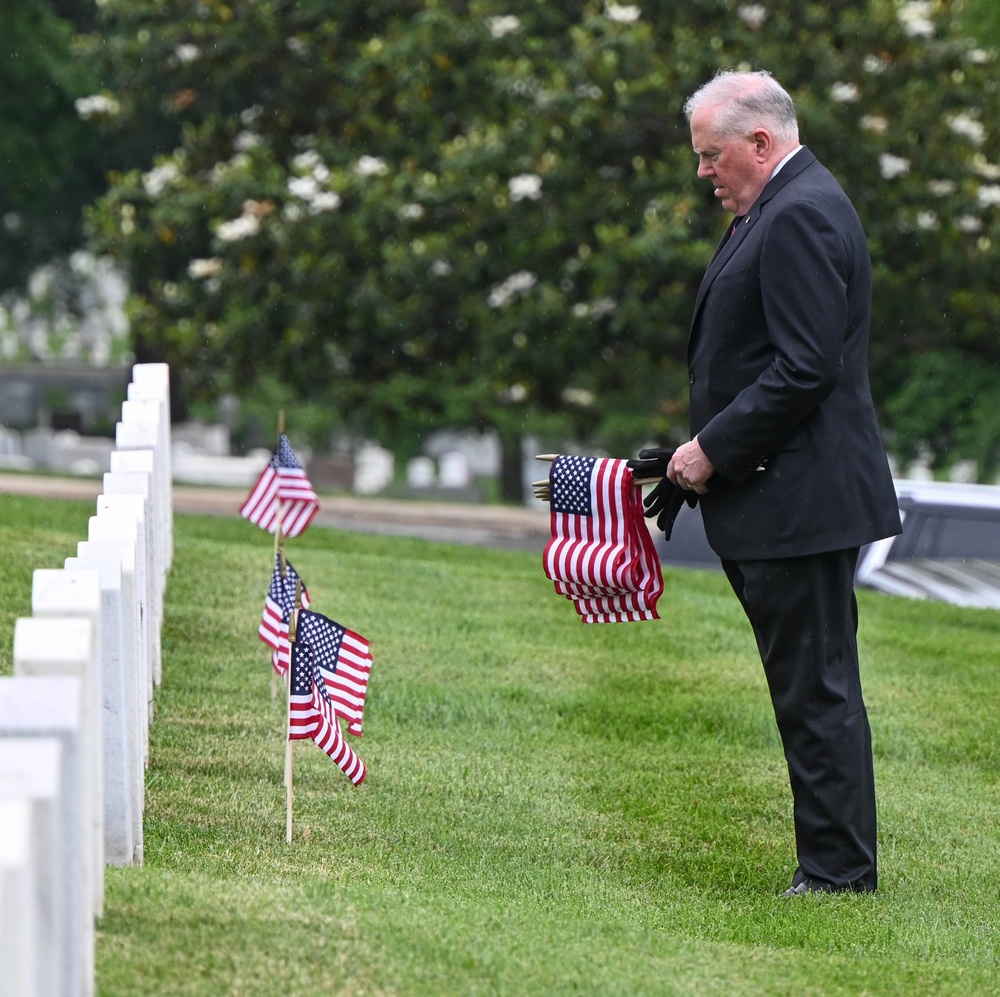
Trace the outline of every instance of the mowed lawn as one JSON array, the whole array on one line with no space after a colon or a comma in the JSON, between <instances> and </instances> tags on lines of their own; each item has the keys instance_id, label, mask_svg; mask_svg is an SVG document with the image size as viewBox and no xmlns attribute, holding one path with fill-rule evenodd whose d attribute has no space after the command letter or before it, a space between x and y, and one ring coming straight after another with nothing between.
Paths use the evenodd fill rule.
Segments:
<instances>
[{"instance_id":1,"label":"mowed lawn","mask_svg":"<svg viewBox=\"0 0 1000 997\"><path fill-rule=\"evenodd\" d=\"M190 995L257 997L505 995L972 995L1000 994L1000 614L860 592L865 687L873 726L880 808L881 888L877 896L779 897L795 867L787 777L752 636L721 574L666 568L660 622L585 627L544 577L538 553L506 552L313 528L285 548L310 589L314 608L370 639L375 657L362 740L350 738L370 771L357 789L311 741L294 744L294 834L285 844L284 693L273 694L268 650L255 634L273 562L273 538L240 519L177 516L163 637L163 682L157 693L146 787L144 867L107 870L105 913L96 938L99 997ZM0 674L10 674L14 619L30 614L31 570L61 565L86 535L92 504L0 497L0 535L7 567L0 579Z\"/></svg>"}]
</instances>

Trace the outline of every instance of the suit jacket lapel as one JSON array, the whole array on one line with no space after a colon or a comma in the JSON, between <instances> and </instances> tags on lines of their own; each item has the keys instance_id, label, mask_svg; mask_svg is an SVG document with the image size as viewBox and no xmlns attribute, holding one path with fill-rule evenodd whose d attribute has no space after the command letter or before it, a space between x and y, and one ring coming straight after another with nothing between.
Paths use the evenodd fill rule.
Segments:
<instances>
[{"instance_id":1,"label":"suit jacket lapel","mask_svg":"<svg viewBox=\"0 0 1000 997\"><path fill-rule=\"evenodd\" d=\"M716 249L715 253L704 275L697 294L694 309L694 317L697 315L703 300L712 282L731 257L742 240L755 215L759 215L759 207L755 204L751 211L736 225L736 229L730 236L728 227Z\"/></svg>"},{"instance_id":2,"label":"suit jacket lapel","mask_svg":"<svg viewBox=\"0 0 1000 997\"><path fill-rule=\"evenodd\" d=\"M788 161L778 174L769 181L742 221L738 224L734 233L730 237L728 229L717 247L701 283L696 297L689 336L689 350L690 348L690 335L693 331L700 308L711 284L739 246L747 232L760 217L762 206L775 196L778 191L810 165L816 161L815 156L804 146L792 159Z\"/></svg>"}]
</instances>

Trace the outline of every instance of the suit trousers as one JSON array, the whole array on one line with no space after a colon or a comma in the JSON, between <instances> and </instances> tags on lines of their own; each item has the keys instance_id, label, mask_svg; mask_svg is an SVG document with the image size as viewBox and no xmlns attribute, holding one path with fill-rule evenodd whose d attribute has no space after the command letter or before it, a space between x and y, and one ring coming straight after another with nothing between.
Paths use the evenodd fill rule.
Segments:
<instances>
[{"instance_id":1,"label":"suit trousers","mask_svg":"<svg viewBox=\"0 0 1000 997\"><path fill-rule=\"evenodd\" d=\"M762 661L790 775L798 866L793 884L809 878L820 888L872 891L877 888L877 832L875 791L870 729L861 686L857 642L858 615L853 580L860 549L854 548L806 556L768 560L723 560L723 568L751 624Z\"/></svg>"}]
</instances>

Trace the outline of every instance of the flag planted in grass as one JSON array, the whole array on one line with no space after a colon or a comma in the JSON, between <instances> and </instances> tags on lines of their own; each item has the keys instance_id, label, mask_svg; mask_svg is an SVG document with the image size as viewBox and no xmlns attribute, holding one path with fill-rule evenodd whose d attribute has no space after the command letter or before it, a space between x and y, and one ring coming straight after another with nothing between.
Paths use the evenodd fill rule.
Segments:
<instances>
[{"instance_id":1,"label":"flag planted in grass","mask_svg":"<svg viewBox=\"0 0 1000 997\"><path fill-rule=\"evenodd\" d=\"M576 456L558 456L553 461L549 475L551 536L542 555L545 575L554 582L556 591L571 600L584 623L621 622L658 619L656 604L663 590L662 571L644 519L641 492L624 460Z\"/></svg>"},{"instance_id":2,"label":"flag planted in grass","mask_svg":"<svg viewBox=\"0 0 1000 997\"><path fill-rule=\"evenodd\" d=\"M309 525L319 508L318 498L303 468L290 445L286 435L282 433L279 438L278 448L263 471L240 509L241 516L271 533L277 532L279 524L284 537L296 537L303 533Z\"/></svg>"},{"instance_id":3,"label":"flag planted in grass","mask_svg":"<svg viewBox=\"0 0 1000 997\"><path fill-rule=\"evenodd\" d=\"M272 577L265 599L261 622L258 629L258 635L272 650L272 665L279 675L284 676L290 664L290 649L288 637L289 618L292 610L309 607L310 599L306 586L290 562L285 559L282 552L277 552ZM299 585L298 604L296 606L296 591Z\"/></svg>"},{"instance_id":4,"label":"flag planted in grass","mask_svg":"<svg viewBox=\"0 0 1000 997\"><path fill-rule=\"evenodd\" d=\"M365 638L323 615L303 609L297 616L296 642L307 644L313 649L323 682L336 714L348 721L348 732L361 737L366 694L373 660L369 643Z\"/></svg>"},{"instance_id":5,"label":"flag planted in grass","mask_svg":"<svg viewBox=\"0 0 1000 997\"><path fill-rule=\"evenodd\" d=\"M288 740L311 738L330 757L355 785L359 785L366 777L366 766L347 742L340 728L333 702L327 690L315 650L307 643L296 639L291 646L291 680L288 703Z\"/></svg>"}]
</instances>

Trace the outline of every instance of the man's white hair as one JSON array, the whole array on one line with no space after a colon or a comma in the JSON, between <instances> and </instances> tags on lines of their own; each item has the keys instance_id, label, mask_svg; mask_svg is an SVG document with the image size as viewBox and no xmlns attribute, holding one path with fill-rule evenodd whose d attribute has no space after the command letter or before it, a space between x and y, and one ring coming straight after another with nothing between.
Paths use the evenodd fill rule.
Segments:
<instances>
[{"instance_id":1,"label":"man's white hair","mask_svg":"<svg viewBox=\"0 0 1000 997\"><path fill-rule=\"evenodd\" d=\"M724 138L736 138L751 134L755 128L764 127L781 143L798 142L798 128L794 104L790 96L766 70L748 72L722 71L696 91L685 103L684 112L689 122L695 110L716 108L713 130Z\"/></svg>"}]
</instances>

